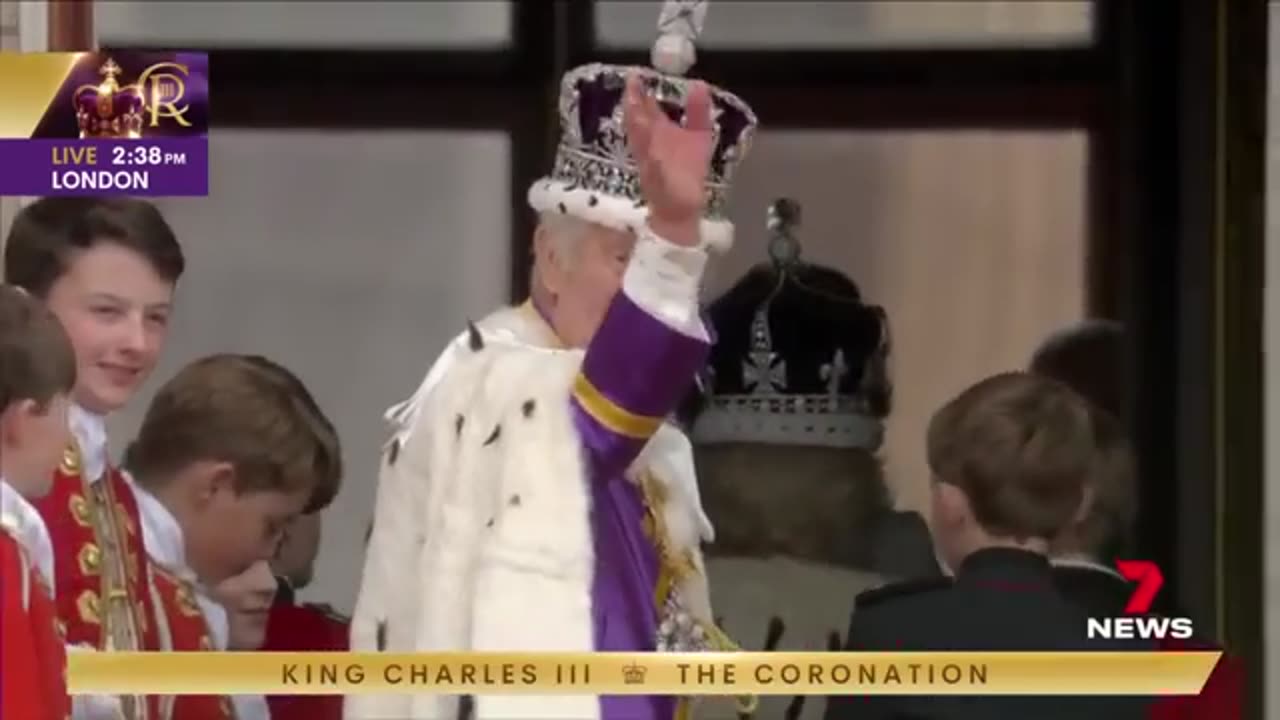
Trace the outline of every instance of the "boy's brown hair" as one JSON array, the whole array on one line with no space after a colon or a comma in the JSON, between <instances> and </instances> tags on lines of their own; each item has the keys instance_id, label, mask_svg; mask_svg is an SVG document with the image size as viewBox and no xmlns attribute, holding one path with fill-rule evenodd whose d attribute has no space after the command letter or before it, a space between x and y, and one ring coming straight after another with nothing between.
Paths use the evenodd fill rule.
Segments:
<instances>
[{"instance_id":1,"label":"boy's brown hair","mask_svg":"<svg viewBox=\"0 0 1280 720\"><path fill-rule=\"evenodd\" d=\"M64 328L44 304L19 288L0 284L0 412L19 401L32 400L43 409L58 395L70 393L76 381L76 362L73 349Z\"/></svg>"},{"instance_id":2,"label":"boy's brown hair","mask_svg":"<svg viewBox=\"0 0 1280 720\"><path fill-rule=\"evenodd\" d=\"M340 489L343 472L343 464L340 440L335 428L305 385L298 377L281 366L260 355L246 355L246 360L257 365L262 371L274 377L282 386L295 395L303 409L308 413L320 446L317 464L317 475L313 493L305 512L310 513L325 509L330 505Z\"/></svg>"},{"instance_id":3,"label":"boy's brown hair","mask_svg":"<svg viewBox=\"0 0 1280 720\"><path fill-rule=\"evenodd\" d=\"M156 488L189 463L205 460L229 462L236 468L236 489L239 493L269 491L292 493L304 489L311 491L332 469L314 414L281 378L292 377L288 370L266 359L221 353L192 362L160 388L147 411L136 439L125 452L125 465L144 487Z\"/></svg>"},{"instance_id":4,"label":"boy's brown hair","mask_svg":"<svg viewBox=\"0 0 1280 720\"><path fill-rule=\"evenodd\" d=\"M53 284L67 271L75 253L84 251L104 242L114 243L144 256L159 277L175 285L185 269L185 259L172 229L157 208L149 202L135 198L51 197L40 199L23 208L14 218L4 248L4 281L21 287L40 298L46 298Z\"/></svg>"},{"instance_id":5,"label":"boy's brown hair","mask_svg":"<svg viewBox=\"0 0 1280 720\"><path fill-rule=\"evenodd\" d=\"M1097 468L1096 416L1086 401L1062 383L1032 374L1018 372L998 375L979 382L942 407L931 420L927 435L928 463L937 481L953 484L965 493L978 523L991 535L1022 540L1055 538L1077 516L1091 475Z\"/></svg>"}]
</instances>

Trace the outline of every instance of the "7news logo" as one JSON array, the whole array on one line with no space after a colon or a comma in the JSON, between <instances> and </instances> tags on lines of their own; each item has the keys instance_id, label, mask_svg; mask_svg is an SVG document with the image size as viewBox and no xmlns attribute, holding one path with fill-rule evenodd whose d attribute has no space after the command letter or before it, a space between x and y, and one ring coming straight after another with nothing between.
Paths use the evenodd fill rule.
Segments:
<instances>
[{"instance_id":1,"label":"7news logo","mask_svg":"<svg viewBox=\"0 0 1280 720\"><path fill-rule=\"evenodd\" d=\"M1187 640L1193 636L1193 624L1189 617L1168 617L1149 614L1154 599L1164 583L1163 575L1156 564L1148 561L1124 560L1117 562L1117 570L1126 579L1138 584L1127 604L1122 617L1087 618L1087 638L1092 639L1135 639L1158 640L1170 639Z\"/></svg>"}]
</instances>

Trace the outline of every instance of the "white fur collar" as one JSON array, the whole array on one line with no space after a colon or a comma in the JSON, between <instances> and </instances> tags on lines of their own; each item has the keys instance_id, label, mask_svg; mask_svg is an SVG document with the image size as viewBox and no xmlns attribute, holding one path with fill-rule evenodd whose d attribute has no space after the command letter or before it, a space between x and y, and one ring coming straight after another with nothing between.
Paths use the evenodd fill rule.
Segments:
<instances>
[{"instance_id":1,"label":"white fur collar","mask_svg":"<svg viewBox=\"0 0 1280 720\"><path fill-rule=\"evenodd\" d=\"M11 533L48 584L52 593L54 580L53 567L54 558L51 539L44 521L33 505L0 477L0 524Z\"/></svg>"},{"instance_id":2,"label":"white fur collar","mask_svg":"<svg viewBox=\"0 0 1280 720\"><path fill-rule=\"evenodd\" d=\"M176 517L157 497L135 483L126 472L125 477L133 489L138 505L141 518L144 544L149 558L165 570L196 588L196 599L207 621L215 648L226 649L229 636L228 618L225 609L210 597L187 562L184 533Z\"/></svg>"},{"instance_id":3,"label":"white fur collar","mask_svg":"<svg viewBox=\"0 0 1280 720\"><path fill-rule=\"evenodd\" d=\"M1056 567L1086 569L1110 575L1121 580L1126 580L1115 568L1104 565L1091 558L1081 555L1065 555L1051 558L1051 564Z\"/></svg>"},{"instance_id":4,"label":"white fur collar","mask_svg":"<svg viewBox=\"0 0 1280 720\"><path fill-rule=\"evenodd\" d=\"M520 344L529 347L550 349L562 347L562 343L551 328L529 301L518 306L506 307L493 312L476 324L484 333L486 341ZM384 417L396 430L396 438L403 442L417 418L431 390L438 384L453 365L460 349L465 347L467 336L466 331L456 337L446 347L411 397L385 411Z\"/></svg>"},{"instance_id":5,"label":"white fur collar","mask_svg":"<svg viewBox=\"0 0 1280 720\"><path fill-rule=\"evenodd\" d=\"M104 477L109 463L109 451L105 420L103 416L92 413L76 404L72 404L69 413L69 424L79 449L82 471L90 484L95 483Z\"/></svg>"}]
</instances>

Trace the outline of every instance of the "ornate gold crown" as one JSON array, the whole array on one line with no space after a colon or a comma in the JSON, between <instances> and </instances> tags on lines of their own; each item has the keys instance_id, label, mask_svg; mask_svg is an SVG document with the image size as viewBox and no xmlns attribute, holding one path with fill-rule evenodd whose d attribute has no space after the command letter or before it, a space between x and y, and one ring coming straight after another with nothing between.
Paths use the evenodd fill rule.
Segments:
<instances>
[{"instance_id":1,"label":"ornate gold crown","mask_svg":"<svg viewBox=\"0 0 1280 720\"><path fill-rule=\"evenodd\" d=\"M623 675L624 683L628 685L634 685L643 684L646 678L647 668L635 663L623 667Z\"/></svg>"},{"instance_id":2,"label":"ornate gold crown","mask_svg":"<svg viewBox=\"0 0 1280 720\"><path fill-rule=\"evenodd\" d=\"M98 85L85 85L76 89L73 98L81 138L140 138L143 124L144 97L142 91L135 85L120 86L116 78L123 70L109 57L99 72L105 79Z\"/></svg>"}]
</instances>

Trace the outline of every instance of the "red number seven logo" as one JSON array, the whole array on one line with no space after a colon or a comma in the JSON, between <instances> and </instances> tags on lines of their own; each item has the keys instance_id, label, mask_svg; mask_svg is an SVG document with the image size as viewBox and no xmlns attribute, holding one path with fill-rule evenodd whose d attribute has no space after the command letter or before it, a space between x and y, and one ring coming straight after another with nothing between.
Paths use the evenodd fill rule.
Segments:
<instances>
[{"instance_id":1,"label":"red number seven logo","mask_svg":"<svg viewBox=\"0 0 1280 720\"><path fill-rule=\"evenodd\" d=\"M1149 612L1155 597L1165 582L1162 573L1156 564L1150 561L1132 560L1119 560L1116 564L1119 573L1126 579L1137 583L1137 587L1125 606L1125 614L1139 614Z\"/></svg>"}]
</instances>

